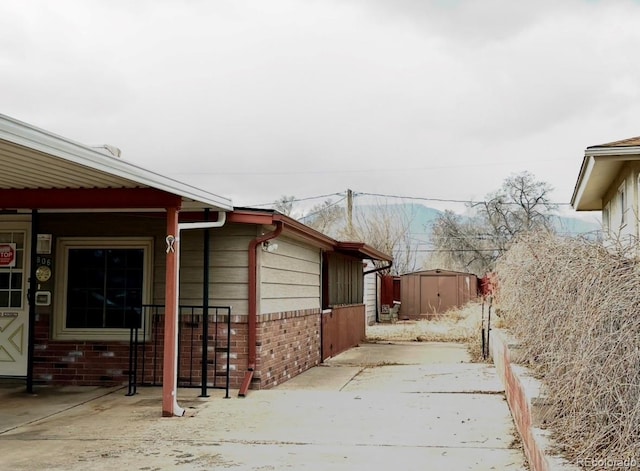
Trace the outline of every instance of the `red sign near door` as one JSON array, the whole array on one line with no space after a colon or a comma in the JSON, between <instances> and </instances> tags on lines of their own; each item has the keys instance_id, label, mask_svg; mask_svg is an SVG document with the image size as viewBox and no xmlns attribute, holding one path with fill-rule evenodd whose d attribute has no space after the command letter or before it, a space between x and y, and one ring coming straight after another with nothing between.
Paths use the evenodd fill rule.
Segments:
<instances>
[{"instance_id":1,"label":"red sign near door","mask_svg":"<svg viewBox=\"0 0 640 471\"><path fill-rule=\"evenodd\" d=\"M16 243L2 243L0 246L0 268L8 268L15 267L16 263Z\"/></svg>"}]
</instances>

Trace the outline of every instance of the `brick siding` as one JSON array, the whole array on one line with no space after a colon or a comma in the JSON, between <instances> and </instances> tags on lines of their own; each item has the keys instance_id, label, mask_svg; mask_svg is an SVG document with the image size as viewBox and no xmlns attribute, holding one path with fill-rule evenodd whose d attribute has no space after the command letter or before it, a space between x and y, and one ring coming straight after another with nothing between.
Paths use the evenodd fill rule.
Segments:
<instances>
[{"instance_id":1,"label":"brick siding","mask_svg":"<svg viewBox=\"0 0 640 471\"><path fill-rule=\"evenodd\" d=\"M320 310L312 309L272 314L260 316L258 323L257 340L257 360L256 371L251 385L252 389L263 389L270 388L282 383L320 363Z\"/></svg>"}]
</instances>

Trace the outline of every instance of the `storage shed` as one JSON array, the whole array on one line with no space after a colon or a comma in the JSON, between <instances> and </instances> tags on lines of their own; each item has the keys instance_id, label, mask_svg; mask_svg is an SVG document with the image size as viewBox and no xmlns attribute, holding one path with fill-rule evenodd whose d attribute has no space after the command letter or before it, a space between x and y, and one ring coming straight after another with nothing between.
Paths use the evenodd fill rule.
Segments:
<instances>
[{"instance_id":1,"label":"storage shed","mask_svg":"<svg viewBox=\"0 0 640 471\"><path fill-rule=\"evenodd\" d=\"M400 319L418 319L444 313L450 309L462 306L477 297L478 280L474 274L437 269L404 274L400 277L401 293Z\"/></svg>"}]
</instances>

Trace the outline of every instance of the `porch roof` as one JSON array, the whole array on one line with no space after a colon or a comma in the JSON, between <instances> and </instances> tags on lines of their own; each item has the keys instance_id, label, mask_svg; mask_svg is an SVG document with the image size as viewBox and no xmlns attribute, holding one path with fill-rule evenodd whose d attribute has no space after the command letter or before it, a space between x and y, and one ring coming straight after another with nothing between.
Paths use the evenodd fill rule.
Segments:
<instances>
[{"instance_id":1,"label":"porch roof","mask_svg":"<svg viewBox=\"0 0 640 471\"><path fill-rule=\"evenodd\" d=\"M581 167L571 200L572 205L576 211L591 211L603 209L603 197L620 172L624 164L631 161L640 161L640 138L636 137L610 143L591 146L586 149Z\"/></svg>"},{"instance_id":2,"label":"porch roof","mask_svg":"<svg viewBox=\"0 0 640 471\"><path fill-rule=\"evenodd\" d=\"M91 193L109 197L113 203L105 203L107 208L111 204L116 208L163 208L167 202L175 202L184 209L194 209L209 208L220 211L232 211L232 202L228 199L201 189L143 168L95 148L81 144L4 115L0 114L0 166L2 173L0 180L0 209L76 208L88 208L86 199Z\"/></svg>"}]
</instances>

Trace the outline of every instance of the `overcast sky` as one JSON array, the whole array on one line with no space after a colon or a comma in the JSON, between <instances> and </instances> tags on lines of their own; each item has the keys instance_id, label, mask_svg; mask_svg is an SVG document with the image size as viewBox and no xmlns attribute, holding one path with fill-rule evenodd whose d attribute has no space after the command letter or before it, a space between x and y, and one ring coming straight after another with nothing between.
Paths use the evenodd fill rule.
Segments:
<instances>
[{"instance_id":1,"label":"overcast sky","mask_svg":"<svg viewBox=\"0 0 640 471\"><path fill-rule=\"evenodd\" d=\"M554 186L554 201L569 202L586 146L640 135L640 3L636 1L538 0L298 0L28 1L1 0L0 5L0 112L85 144L111 144L121 148L124 159L231 198L236 206L269 202L285 194L300 198L343 192L347 188L360 192L447 199L480 199L510 174L527 170Z\"/></svg>"}]
</instances>

